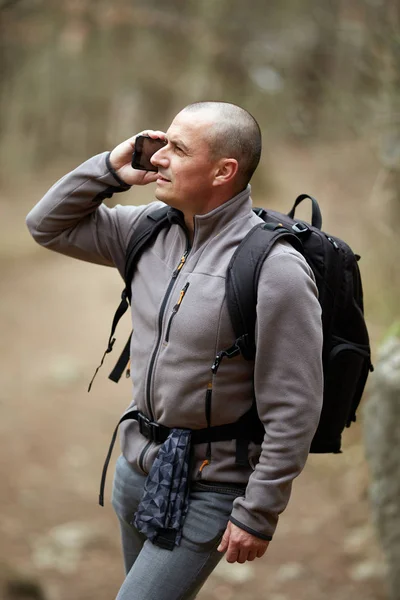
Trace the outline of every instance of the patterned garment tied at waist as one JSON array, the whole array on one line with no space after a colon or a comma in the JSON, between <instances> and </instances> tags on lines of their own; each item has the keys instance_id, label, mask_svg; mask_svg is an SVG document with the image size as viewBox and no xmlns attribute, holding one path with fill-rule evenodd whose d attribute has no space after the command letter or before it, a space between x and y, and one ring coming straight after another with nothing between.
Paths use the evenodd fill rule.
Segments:
<instances>
[{"instance_id":1,"label":"patterned garment tied at waist","mask_svg":"<svg viewBox=\"0 0 400 600\"><path fill-rule=\"evenodd\" d=\"M186 429L172 429L167 439L161 446L145 483L144 492L141 502L132 522L135 527L156 545L171 550L180 544L183 524L188 509L190 448L191 444L191 431Z\"/></svg>"}]
</instances>

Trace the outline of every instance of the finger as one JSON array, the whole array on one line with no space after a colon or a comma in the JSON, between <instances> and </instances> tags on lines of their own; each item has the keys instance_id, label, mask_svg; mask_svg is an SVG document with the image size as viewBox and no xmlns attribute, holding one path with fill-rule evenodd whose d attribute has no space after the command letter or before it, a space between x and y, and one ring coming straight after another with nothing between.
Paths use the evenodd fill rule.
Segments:
<instances>
[{"instance_id":1,"label":"finger","mask_svg":"<svg viewBox=\"0 0 400 600\"><path fill-rule=\"evenodd\" d=\"M228 547L229 543L230 534L228 530L225 530L224 534L220 543L217 549L218 552L222 552L222 553L226 551Z\"/></svg>"},{"instance_id":2,"label":"finger","mask_svg":"<svg viewBox=\"0 0 400 600\"><path fill-rule=\"evenodd\" d=\"M237 562L241 564L245 563L247 561L249 553L249 550L245 548L241 548L238 555Z\"/></svg>"},{"instance_id":3,"label":"finger","mask_svg":"<svg viewBox=\"0 0 400 600\"><path fill-rule=\"evenodd\" d=\"M137 133L129 138L122 143L124 144L129 143L133 150L135 147L135 143L137 138L141 136L149 136L149 132L152 130L144 130L142 131Z\"/></svg>"},{"instance_id":4,"label":"finger","mask_svg":"<svg viewBox=\"0 0 400 600\"><path fill-rule=\"evenodd\" d=\"M166 136L167 137L165 132L158 130L154 131L153 130L151 137L158 138L158 139L162 139L166 140Z\"/></svg>"},{"instance_id":5,"label":"finger","mask_svg":"<svg viewBox=\"0 0 400 600\"><path fill-rule=\"evenodd\" d=\"M155 172L147 171L144 176L144 183L146 184L151 183L156 181L158 177L158 172Z\"/></svg>"},{"instance_id":6,"label":"finger","mask_svg":"<svg viewBox=\"0 0 400 600\"><path fill-rule=\"evenodd\" d=\"M233 541L232 536L230 536L228 548L226 554L226 559L228 563L232 563L236 562L239 556L240 548L239 544L238 543Z\"/></svg>"},{"instance_id":7,"label":"finger","mask_svg":"<svg viewBox=\"0 0 400 600\"><path fill-rule=\"evenodd\" d=\"M143 131L137 134L136 134L135 138L139 136L145 136L150 137L154 139L166 139L166 133L159 130L143 130Z\"/></svg>"},{"instance_id":8,"label":"finger","mask_svg":"<svg viewBox=\"0 0 400 600\"><path fill-rule=\"evenodd\" d=\"M259 548L256 555L258 557L256 558L261 558L265 553L267 549L266 547L262 548Z\"/></svg>"},{"instance_id":9,"label":"finger","mask_svg":"<svg viewBox=\"0 0 400 600\"><path fill-rule=\"evenodd\" d=\"M239 554L239 549L235 546L231 544L230 544L226 553L226 561L229 563L234 563L238 560Z\"/></svg>"},{"instance_id":10,"label":"finger","mask_svg":"<svg viewBox=\"0 0 400 600\"><path fill-rule=\"evenodd\" d=\"M253 561L256 557L257 559L257 552L255 551L251 551L248 553L247 560L248 561Z\"/></svg>"}]
</instances>

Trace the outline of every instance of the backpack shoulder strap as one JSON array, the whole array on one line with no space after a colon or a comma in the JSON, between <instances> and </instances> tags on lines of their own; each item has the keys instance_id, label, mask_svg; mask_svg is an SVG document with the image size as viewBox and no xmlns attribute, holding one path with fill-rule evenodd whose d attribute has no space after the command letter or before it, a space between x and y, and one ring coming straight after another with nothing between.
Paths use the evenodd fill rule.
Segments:
<instances>
[{"instance_id":1,"label":"backpack shoulder strap","mask_svg":"<svg viewBox=\"0 0 400 600\"><path fill-rule=\"evenodd\" d=\"M131 236L127 246L125 264L124 275L125 287L121 295L121 301L114 315L107 347L90 383L88 389L89 392L96 376L104 361L106 355L112 351L115 341L114 334L118 323L121 318L126 312L131 301L131 285L130 285L137 262L142 251L153 242L161 229L169 224L168 213L170 206L165 206L154 211L139 221ZM130 344L131 335L128 340L116 364L109 377L113 382L118 382L129 360Z\"/></svg>"},{"instance_id":2,"label":"backpack shoulder strap","mask_svg":"<svg viewBox=\"0 0 400 600\"><path fill-rule=\"evenodd\" d=\"M246 360L254 360L255 350L255 328L258 280L263 263L274 245L280 239L286 239L298 250L302 253L302 244L295 234L279 224L273 223L261 223L252 228L239 245L234 253L228 266L226 282L226 293L228 309L236 338L236 344Z\"/></svg>"},{"instance_id":3,"label":"backpack shoulder strap","mask_svg":"<svg viewBox=\"0 0 400 600\"><path fill-rule=\"evenodd\" d=\"M161 229L169 224L168 213L170 206L165 206L147 215L145 219L140 220L129 240L126 252L126 256L124 274L124 279L126 286L126 294L130 302L131 296L130 283L132 279L134 270L141 252L152 242L153 242Z\"/></svg>"}]
</instances>

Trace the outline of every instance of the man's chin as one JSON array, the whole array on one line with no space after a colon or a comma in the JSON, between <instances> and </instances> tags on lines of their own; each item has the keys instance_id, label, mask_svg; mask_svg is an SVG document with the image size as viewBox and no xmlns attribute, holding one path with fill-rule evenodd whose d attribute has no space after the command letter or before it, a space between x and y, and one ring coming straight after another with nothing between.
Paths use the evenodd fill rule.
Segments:
<instances>
[{"instance_id":1,"label":"man's chin","mask_svg":"<svg viewBox=\"0 0 400 600\"><path fill-rule=\"evenodd\" d=\"M166 200L167 194L164 193L166 192L158 187L156 187L155 194L156 199L161 201L166 202Z\"/></svg>"},{"instance_id":2,"label":"man's chin","mask_svg":"<svg viewBox=\"0 0 400 600\"><path fill-rule=\"evenodd\" d=\"M174 208L178 210L182 210L182 204L176 201L177 200L173 196L166 193L162 193L164 192L164 190L156 189L155 194L155 198L160 201L166 204L172 208Z\"/></svg>"},{"instance_id":3,"label":"man's chin","mask_svg":"<svg viewBox=\"0 0 400 600\"><path fill-rule=\"evenodd\" d=\"M160 201L161 201L170 206L173 207L173 199L164 189L160 189L158 186L155 191L155 198Z\"/></svg>"}]
</instances>

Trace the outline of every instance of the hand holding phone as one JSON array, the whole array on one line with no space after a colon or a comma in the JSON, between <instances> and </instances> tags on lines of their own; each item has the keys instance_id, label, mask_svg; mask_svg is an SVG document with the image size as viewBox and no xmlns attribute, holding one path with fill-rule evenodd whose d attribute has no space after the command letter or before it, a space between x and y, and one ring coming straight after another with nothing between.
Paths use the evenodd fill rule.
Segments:
<instances>
[{"instance_id":1,"label":"hand holding phone","mask_svg":"<svg viewBox=\"0 0 400 600\"><path fill-rule=\"evenodd\" d=\"M146 166L141 160L142 168L132 168L132 160L136 145L136 140L141 137L145 137L149 140L153 140L166 145L166 135L163 131L146 130L126 140L115 147L109 155L109 161L111 166L119 177L128 185L144 185L157 181L157 169L150 164L150 167L155 170L150 171L146 170ZM141 154L146 156L146 147L145 152Z\"/></svg>"},{"instance_id":2,"label":"hand holding phone","mask_svg":"<svg viewBox=\"0 0 400 600\"><path fill-rule=\"evenodd\" d=\"M135 140L135 147L131 165L133 169L157 172L158 168L153 165L150 161L151 157L166 144L166 140L158 138L156 139L143 135L138 135Z\"/></svg>"}]
</instances>

